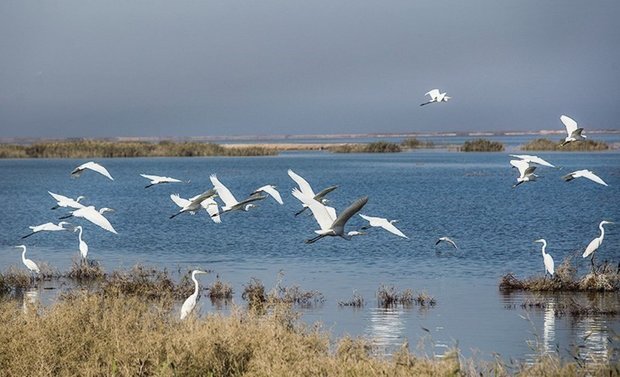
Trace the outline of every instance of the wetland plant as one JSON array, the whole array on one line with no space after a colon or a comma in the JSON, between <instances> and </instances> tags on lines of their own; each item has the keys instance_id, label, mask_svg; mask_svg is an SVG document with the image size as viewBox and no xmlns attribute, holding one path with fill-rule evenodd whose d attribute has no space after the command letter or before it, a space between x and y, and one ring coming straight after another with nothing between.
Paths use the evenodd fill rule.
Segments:
<instances>
[{"instance_id":1,"label":"wetland plant","mask_svg":"<svg viewBox=\"0 0 620 377\"><path fill-rule=\"evenodd\" d=\"M360 308L364 306L364 300L362 296L358 293L354 292L352 298L347 301L340 301L339 300L338 305L342 307L343 306L358 308Z\"/></svg>"},{"instance_id":2,"label":"wetland plant","mask_svg":"<svg viewBox=\"0 0 620 377\"><path fill-rule=\"evenodd\" d=\"M99 262L94 260L85 260L87 261L79 260L80 261L74 260L72 264L72 268L69 272L65 274L66 277L80 282L89 281L94 281L103 280L105 276L105 273Z\"/></svg>"},{"instance_id":3,"label":"wetland plant","mask_svg":"<svg viewBox=\"0 0 620 377\"><path fill-rule=\"evenodd\" d=\"M231 299L233 295L233 289L231 285L222 281L218 278L213 282L212 282L208 289L209 293L209 297L213 300Z\"/></svg>"}]
</instances>

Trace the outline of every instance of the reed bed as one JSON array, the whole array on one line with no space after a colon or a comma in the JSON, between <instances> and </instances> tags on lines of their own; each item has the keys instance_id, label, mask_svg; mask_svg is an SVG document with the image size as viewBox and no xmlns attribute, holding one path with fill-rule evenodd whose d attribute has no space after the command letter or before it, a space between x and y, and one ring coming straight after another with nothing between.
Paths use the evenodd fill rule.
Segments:
<instances>
[{"instance_id":1,"label":"reed bed","mask_svg":"<svg viewBox=\"0 0 620 377\"><path fill-rule=\"evenodd\" d=\"M232 298L233 294L233 290L232 286L228 283L222 281L218 277L215 281L211 283L208 289L211 300L227 300Z\"/></svg>"},{"instance_id":2,"label":"reed bed","mask_svg":"<svg viewBox=\"0 0 620 377\"><path fill-rule=\"evenodd\" d=\"M401 143L401 147L408 149L417 149L434 148L435 144L431 141L422 141L418 139L415 137L405 138Z\"/></svg>"},{"instance_id":3,"label":"reed bed","mask_svg":"<svg viewBox=\"0 0 620 377\"><path fill-rule=\"evenodd\" d=\"M546 138L539 138L529 142L521 147L521 150L530 151L600 151L607 150L610 148L608 144L602 141L590 140L589 139L584 141L571 143L561 146L563 139L558 141L553 141Z\"/></svg>"},{"instance_id":4,"label":"reed bed","mask_svg":"<svg viewBox=\"0 0 620 377\"><path fill-rule=\"evenodd\" d=\"M467 152L499 152L504 151L504 146L502 143L480 138L480 139L465 141L463 145L460 147L460 151Z\"/></svg>"},{"instance_id":5,"label":"reed bed","mask_svg":"<svg viewBox=\"0 0 620 377\"><path fill-rule=\"evenodd\" d=\"M349 307L360 308L364 306L365 301L364 299L359 293L355 292L352 297L351 299L344 301L340 301L339 300L338 305L342 307Z\"/></svg>"},{"instance_id":6,"label":"reed bed","mask_svg":"<svg viewBox=\"0 0 620 377\"><path fill-rule=\"evenodd\" d=\"M400 292L393 286L382 285L378 288L377 295L377 303L379 307L386 308L395 307L399 305L409 307L415 304L424 307L431 307L437 304L435 298L424 292L421 292L417 294L411 289L406 289Z\"/></svg>"},{"instance_id":7,"label":"reed bed","mask_svg":"<svg viewBox=\"0 0 620 377\"><path fill-rule=\"evenodd\" d=\"M389 142L381 141L365 144L347 144L339 145L328 147L328 151L335 153L397 153L402 151L401 145L394 143Z\"/></svg>"}]
</instances>

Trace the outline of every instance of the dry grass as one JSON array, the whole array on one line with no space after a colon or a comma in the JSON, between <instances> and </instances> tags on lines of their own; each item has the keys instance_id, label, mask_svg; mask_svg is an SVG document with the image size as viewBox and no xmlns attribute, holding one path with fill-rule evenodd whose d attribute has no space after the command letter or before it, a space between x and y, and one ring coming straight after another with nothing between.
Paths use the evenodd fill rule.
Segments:
<instances>
[{"instance_id":1,"label":"dry grass","mask_svg":"<svg viewBox=\"0 0 620 377\"><path fill-rule=\"evenodd\" d=\"M248 302L250 308L264 309L281 304L293 304L305 307L310 307L324 303L324 297L322 293L314 290L307 291L303 290L297 285L288 286L282 285L283 274L280 273L278 280L273 288L267 293L261 281L253 277L248 285L244 286L244 291L241 297Z\"/></svg>"},{"instance_id":2,"label":"dry grass","mask_svg":"<svg viewBox=\"0 0 620 377\"><path fill-rule=\"evenodd\" d=\"M400 292L393 286L381 285L377 292L377 302L379 307L386 308L394 307L400 305L405 307L409 307L415 304L425 307L433 306L436 304L436 300L431 296L424 292L416 294L412 289L406 289Z\"/></svg>"},{"instance_id":3,"label":"dry grass","mask_svg":"<svg viewBox=\"0 0 620 377\"><path fill-rule=\"evenodd\" d=\"M327 149L331 152L336 153L395 153L403 151L399 144L389 142L381 141L365 144L346 144L331 146Z\"/></svg>"},{"instance_id":4,"label":"dry grass","mask_svg":"<svg viewBox=\"0 0 620 377\"><path fill-rule=\"evenodd\" d=\"M338 304L340 306L345 306L349 307L360 308L364 306L364 299L359 293L355 292L354 292L352 298L346 301L339 301Z\"/></svg>"},{"instance_id":5,"label":"dry grass","mask_svg":"<svg viewBox=\"0 0 620 377\"><path fill-rule=\"evenodd\" d=\"M588 140L570 143L563 146L560 145L564 140L562 139L556 142L545 138L539 138L529 142L521 147L521 150L530 151L596 151L607 150L609 149L609 145L602 141Z\"/></svg>"},{"instance_id":6,"label":"dry grass","mask_svg":"<svg viewBox=\"0 0 620 377\"><path fill-rule=\"evenodd\" d=\"M233 289L231 285L222 281L218 277L208 288L209 293L209 297L213 300L231 299L233 295Z\"/></svg>"},{"instance_id":7,"label":"dry grass","mask_svg":"<svg viewBox=\"0 0 620 377\"><path fill-rule=\"evenodd\" d=\"M3 284L7 292L13 289L24 289L30 287L32 283L32 275L28 271L14 266L10 266L7 270L2 276Z\"/></svg>"},{"instance_id":8,"label":"dry grass","mask_svg":"<svg viewBox=\"0 0 620 377\"><path fill-rule=\"evenodd\" d=\"M179 284L176 285L166 270L159 270L139 265L135 265L130 271L115 271L106 278L102 285L102 289L105 294L118 295L118 294L139 296L145 299L157 299L169 297L176 298L185 298L193 293L195 287L186 274Z\"/></svg>"},{"instance_id":9,"label":"dry grass","mask_svg":"<svg viewBox=\"0 0 620 377\"><path fill-rule=\"evenodd\" d=\"M460 149L460 151L467 152L499 152L504 150L504 146L502 143L493 141L486 139L477 139L471 140L465 142Z\"/></svg>"},{"instance_id":10,"label":"dry grass","mask_svg":"<svg viewBox=\"0 0 620 377\"><path fill-rule=\"evenodd\" d=\"M74 260L72 266L71 270L65 274L66 277L80 282L89 281L99 281L104 279L105 273L99 262L91 260L88 260L84 263L80 261Z\"/></svg>"}]
</instances>

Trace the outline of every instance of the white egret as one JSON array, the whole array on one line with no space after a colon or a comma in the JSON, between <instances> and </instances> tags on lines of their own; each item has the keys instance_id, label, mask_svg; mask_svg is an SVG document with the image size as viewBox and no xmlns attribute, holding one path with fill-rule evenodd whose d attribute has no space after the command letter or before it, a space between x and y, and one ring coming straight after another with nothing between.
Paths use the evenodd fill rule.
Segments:
<instances>
[{"instance_id":1,"label":"white egret","mask_svg":"<svg viewBox=\"0 0 620 377\"><path fill-rule=\"evenodd\" d=\"M567 136L561 144L563 146L571 142L581 141L587 138L584 134L582 136L583 128L578 128L576 121L565 115L561 115L560 119L565 126L567 134Z\"/></svg>"},{"instance_id":2,"label":"white egret","mask_svg":"<svg viewBox=\"0 0 620 377\"><path fill-rule=\"evenodd\" d=\"M537 243L542 243L542 253L545 270L545 277L547 272L552 276L554 275L554 263L553 259L550 254L548 254L545 252L547 244L545 239L540 239L538 240L533 241Z\"/></svg>"},{"instance_id":3,"label":"white egret","mask_svg":"<svg viewBox=\"0 0 620 377\"><path fill-rule=\"evenodd\" d=\"M549 167L551 167L555 168L556 167L543 159L537 156L531 155L518 155L510 154L511 157L514 157L527 162Z\"/></svg>"},{"instance_id":4,"label":"white egret","mask_svg":"<svg viewBox=\"0 0 620 377\"><path fill-rule=\"evenodd\" d=\"M199 284L196 278L196 274L206 274L207 272L199 270L193 270L191 276L192 280L194 281L195 287L194 293L189 296L184 302L182 306L181 311L180 319L182 320L186 318L189 313L193 310L196 304L198 296L199 290Z\"/></svg>"},{"instance_id":5,"label":"white egret","mask_svg":"<svg viewBox=\"0 0 620 377\"><path fill-rule=\"evenodd\" d=\"M221 219L219 213L218 205L212 197L204 199L199 205L206 210L209 214L212 220L216 223L221 223ZM170 197L175 204L181 208L189 207L193 199L195 200L200 197L198 196L188 199L181 198L178 194L171 194ZM194 215L199 208L194 211L186 211L193 215Z\"/></svg>"},{"instance_id":6,"label":"white egret","mask_svg":"<svg viewBox=\"0 0 620 377\"><path fill-rule=\"evenodd\" d=\"M83 230L81 226L77 226L74 231L79 231L78 237L79 243L79 248L80 254L83 260L86 261L87 256L89 248L88 247L87 243L83 240L82 235Z\"/></svg>"},{"instance_id":7,"label":"white egret","mask_svg":"<svg viewBox=\"0 0 620 377\"><path fill-rule=\"evenodd\" d=\"M94 206L88 206L73 211L68 215L62 217L59 219L65 219L73 216L74 217L83 218L104 229L115 234L118 234L111 224L102 214L108 211L113 211L109 208L101 208L98 212Z\"/></svg>"},{"instance_id":8,"label":"white egret","mask_svg":"<svg viewBox=\"0 0 620 377\"><path fill-rule=\"evenodd\" d=\"M456 249L458 249L457 245L456 244L453 240L448 237L444 236L445 237L441 237L436 241L435 245L437 245L442 242L443 242L447 243L451 245Z\"/></svg>"},{"instance_id":9,"label":"white egret","mask_svg":"<svg viewBox=\"0 0 620 377\"><path fill-rule=\"evenodd\" d=\"M182 183L183 181L174 178L168 177L158 176L154 175L140 174L140 176L141 176L149 180L150 180L150 184L144 187L147 188L158 184L171 183ZM186 182L189 183L189 181Z\"/></svg>"},{"instance_id":10,"label":"white egret","mask_svg":"<svg viewBox=\"0 0 620 377\"><path fill-rule=\"evenodd\" d=\"M388 220L385 218L367 216L362 214L358 215L369 222L369 226L362 227L362 229L367 229L370 227L378 227L382 228L391 233L404 238L409 238L393 225L395 223L399 220Z\"/></svg>"},{"instance_id":11,"label":"white egret","mask_svg":"<svg viewBox=\"0 0 620 377\"><path fill-rule=\"evenodd\" d=\"M534 172L536 167L531 165L527 161L523 160L510 160L510 164L517 168L519 172L519 177L517 177L517 183L513 187L513 188L525 182L535 181L538 176Z\"/></svg>"},{"instance_id":12,"label":"white egret","mask_svg":"<svg viewBox=\"0 0 620 377\"><path fill-rule=\"evenodd\" d=\"M326 188L317 194L315 194L313 190L309 184L304 178L300 176L290 169L289 168L288 174L298 185L301 192L305 195L315 199L323 204L327 203L326 195L338 188L338 186L330 186ZM305 211L308 207L304 204L302 210L298 211L295 215L296 216L300 214Z\"/></svg>"},{"instance_id":13,"label":"white egret","mask_svg":"<svg viewBox=\"0 0 620 377\"><path fill-rule=\"evenodd\" d=\"M71 176L75 178L79 178L83 172L87 169L97 172L103 175L111 180L114 180L106 168L99 164L91 161L81 165L77 167L71 172Z\"/></svg>"},{"instance_id":14,"label":"white egret","mask_svg":"<svg viewBox=\"0 0 620 377\"><path fill-rule=\"evenodd\" d=\"M71 225L70 223L63 221L62 221L57 224L52 223L50 222L46 223L36 226L32 226L28 227L30 228L32 232L20 238L24 239L31 236L39 232L46 231L67 231L68 229L63 227L65 226L63 225Z\"/></svg>"},{"instance_id":15,"label":"white egret","mask_svg":"<svg viewBox=\"0 0 620 377\"><path fill-rule=\"evenodd\" d=\"M361 210L368 201L367 196L358 199L347 208L337 217L335 211L332 207L327 207L313 198L304 194L295 188L292 192L293 195L309 207L321 229L314 232L319 235L304 242L309 243L313 243L326 236L338 236L350 241L352 237L364 233L357 231L349 232L345 234L344 229L347 221L354 215Z\"/></svg>"},{"instance_id":16,"label":"white egret","mask_svg":"<svg viewBox=\"0 0 620 377\"><path fill-rule=\"evenodd\" d=\"M607 221L601 221L599 225L599 230L600 228L601 233L599 237L595 238L589 243L584 252L582 256L583 258L587 258L588 256L592 255L591 260L593 272L594 270L594 255L595 251L599 248L603 241L605 232L604 231L603 225L610 224L614 224L613 222Z\"/></svg>"},{"instance_id":17,"label":"white egret","mask_svg":"<svg viewBox=\"0 0 620 377\"><path fill-rule=\"evenodd\" d=\"M447 102L452 97L447 96L445 92L444 93L440 93L439 89L433 89L428 92L424 95L426 96L426 95L430 96L430 101L426 102L419 105L422 106L432 103Z\"/></svg>"},{"instance_id":18,"label":"white egret","mask_svg":"<svg viewBox=\"0 0 620 377\"><path fill-rule=\"evenodd\" d=\"M222 184L217 177L215 173L210 176L210 179L219 197L221 198L225 205L222 208L222 213L238 210L248 211L251 208L256 206L252 202L265 199L268 196L259 194L254 194L240 202L237 200L227 187Z\"/></svg>"},{"instance_id":19,"label":"white egret","mask_svg":"<svg viewBox=\"0 0 620 377\"><path fill-rule=\"evenodd\" d=\"M217 194L214 189L210 189L188 200L186 200L181 198L176 195L171 195L171 199L178 205L182 208L180 210L178 213L174 214L169 217L171 219L183 213L188 212L193 214L201 208L207 208L202 206L202 203L206 200L213 197ZM179 204L181 203L185 204L182 206Z\"/></svg>"},{"instance_id":20,"label":"white egret","mask_svg":"<svg viewBox=\"0 0 620 377\"><path fill-rule=\"evenodd\" d=\"M19 245L15 247L17 248L21 248L23 249L22 254L22 261L24 265L28 268L30 272L36 274L40 274L40 270L36 263L30 259L25 258L26 250L26 246L24 245ZM31 276L33 280L34 280L34 276Z\"/></svg>"},{"instance_id":21,"label":"white egret","mask_svg":"<svg viewBox=\"0 0 620 377\"><path fill-rule=\"evenodd\" d=\"M586 169L582 170L575 171L566 175L562 177L565 181L570 181L576 178L580 178L581 177L589 179L595 182L605 186L608 186L602 179L591 171L589 170L584 170Z\"/></svg>"},{"instance_id":22,"label":"white egret","mask_svg":"<svg viewBox=\"0 0 620 377\"><path fill-rule=\"evenodd\" d=\"M253 193L252 191L251 195L257 194L261 192L264 192L268 194L276 200L279 204L283 205L283 201L280 194L277 190L277 187L274 185L266 185L256 189Z\"/></svg>"},{"instance_id":23,"label":"white egret","mask_svg":"<svg viewBox=\"0 0 620 377\"><path fill-rule=\"evenodd\" d=\"M53 193L49 191L48 192L56 201L58 204L50 209L54 210L60 207L66 208L70 208L79 209L85 206L78 202L86 197L82 196L78 196L75 200L71 198L58 194Z\"/></svg>"}]
</instances>

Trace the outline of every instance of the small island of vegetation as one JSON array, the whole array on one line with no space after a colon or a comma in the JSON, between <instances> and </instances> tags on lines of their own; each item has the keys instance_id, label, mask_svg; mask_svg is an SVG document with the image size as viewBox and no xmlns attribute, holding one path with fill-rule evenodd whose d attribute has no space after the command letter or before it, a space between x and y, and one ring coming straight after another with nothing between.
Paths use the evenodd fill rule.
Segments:
<instances>
[{"instance_id":1,"label":"small island of vegetation","mask_svg":"<svg viewBox=\"0 0 620 377\"><path fill-rule=\"evenodd\" d=\"M405 139L401 143L402 147L408 149L415 149L434 148L435 144L431 141L422 141L414 137L413 137Z\"/></svg>"},{"instance_id":2,"label":"small island of vegetation","mask_svg":"<svg viewBox=\"0 0 620 377\"><path fill-rule=\"evenodd\" d=\"M346 144L329 147L328 150L334 153L395 153L403 151L399 144L389 142L381 141L376 142L365 144Z\"/></svg>"},{"instance_id":3,"label":"small island of vegetation","mask_svg":"<svg viewBox=\"0 0 620 377\"><path fill-rule=\"evenodd\" d=\"M562 141L555 142L545 138L539 138L529 142L521 147L522 150L527 151L600 151L609 149L609 145L605 142L592 140L587 140L579 142L574 142L561 146Z\"/></svg>"},{"instance_id":4,"label":"small island of vegetation","mask_svg":"<svg viewBox=\"0 0 620 377\"><path fill-rule=\"evenodd\" d=\"M466 141L460 149L461 151L466 152L500 152L504 150L504 146L502 143L480 138L478 139Z\"/></svg>"}]
</instances>

